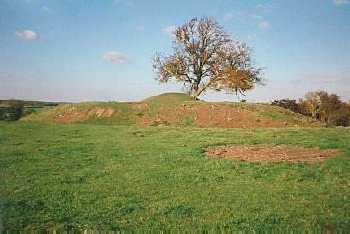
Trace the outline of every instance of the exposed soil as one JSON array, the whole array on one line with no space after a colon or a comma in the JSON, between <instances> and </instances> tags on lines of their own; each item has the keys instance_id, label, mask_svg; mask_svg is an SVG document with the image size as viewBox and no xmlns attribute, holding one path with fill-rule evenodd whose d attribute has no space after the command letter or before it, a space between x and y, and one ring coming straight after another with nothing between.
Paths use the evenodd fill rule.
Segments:
<instances>
[{"instance_id":1,"label":"exposed soil","mask_svg":"<svg viewBox=\"0 0 350 234\"><path fill-rule=\"evenodd\" d=\"M81 111L73 107L74 108L67 109L64 113L60 114L55 117L55 121L59 123L70 123L84 120L92 117L101 118L110 118L116 111L117 110L108 107L106 108L97 107L93 108L87 112L88 111Z\"/></svg>"},{"instance_id":2,"label":"exposed soil","mask_svg":"<svg viewBox=\"0 0 350 234\"><path fill-rule=\"evenodd\" d=\"M206 155L212 157L222 158L229 159L238 159L246 161L259 162L277 162L281 161L296 162L315 162L325 160L326 158L334 156L340 153L341 151L337 149L330 149L308 148L303 147L299 146L287 145L275 145L262 144L258 145L236 145L222 146L210 147L206 149Z\"/></svg>"},{"instance_id":3,"label":"exposed soil","mask_svg":"<svg viewBox=\"0 0 350 234\"><path fill-rule=\"evenodd\" d=\"M85 118L86 114L82 112L80 112L75 108L74 107L67 110L63 113L56 116L55 118L55 122L62 123L69 123L80 120L81 119Z\"/></svg>"},{"instance_id":4,"label":"exposed soil","mask_svg":"<svg viewBox=\"0 0 350 234\"><path fill-rule=\"evenodd\" d=\"M272 120L260 117L259 117L254 113L250 111L238 108L233 108L227 105L217 105L214 104L210 105L197 105L190 107L195 113L195 125L199 127L212 127L235 128L239 128L272 127L285 127L285 122L281 121Z\"/></svg>"},{"instance_id":5,"label":"exposed soil","mask_svg":"<svg viewBox=\"0 0 350 234\"><path fill-rule=\"evenodd\" d=\"M103 108L98 107L91 109L88 113L88 117L93 116L97 117L98 118L109 118L114 114L115 110L111 108Z\"/></svg>"},{"instance_id":6,"label":"exposed soil","mask_svg":"<svg viewBox=\"0 0 350 234\"><path fill-rule=\"evenodd\" d=\"M234 108L228 105L208 104L184 104L171 108L160 108L154 116L146 112L136 120L139 125L179 125L189 125L199 127L208 127L231 128L240 128L279 127L296 126L294 124L279 120L274 120L257 115L253 112L248 110L238 108Z\"/></svg>"},{"instance_id":7,"label":"exposed soil","mask_svg":"<svg viewBox=\"0 0 350 234\"><path fill-rule=\"evenodd\" d=\"M88 109L80 109L75 107L71 107L62 111L54 117L54 121L60 123L68 123L79 122L93 118L100 119L117 118L128 119L138 125L144 126L157 125L188 126L192 126L204 128L218 127L219 128L245 128L296 127L311 126L309 122L296 121L292 119L284 120L274 119L260 115L254 111L243 108L230 106L225 104L193 103L187 103L171 106L161 106L154 110L146 103L130 103L130 112L124 112L116 108L108 107L95 107Z\"/></svg>"}]
</instances>

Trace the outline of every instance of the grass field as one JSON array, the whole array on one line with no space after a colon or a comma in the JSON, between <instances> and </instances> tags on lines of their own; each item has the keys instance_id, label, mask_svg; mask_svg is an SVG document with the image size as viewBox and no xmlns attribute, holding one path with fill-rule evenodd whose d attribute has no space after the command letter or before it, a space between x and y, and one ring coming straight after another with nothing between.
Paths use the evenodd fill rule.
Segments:
<instances>
[{"instance_id":1,"label":"grass field","mask_svg":"<svg viewBox=\"0 0 350 234\"><path fill-rule=\"evenodd\" d=\"M18 123L0 123L0 192L2 225L6 229L41 228L45 229L65 225L69 225L79 228L89 227L107 230L134 229L197 229L206 230L210 229L251 230L288 229L311 230L317 228L328 230L350 230L350 129L323 128L237 129L222 129L120 126L87 124L52 124L20 122ZM256 144L260 143L293 144L341 149L344 153L328 160L314 164L298 163L278 163L262 164L209 158L203 155L203 148L210 145L231 144Z\"/></svg>"}]
</instances>

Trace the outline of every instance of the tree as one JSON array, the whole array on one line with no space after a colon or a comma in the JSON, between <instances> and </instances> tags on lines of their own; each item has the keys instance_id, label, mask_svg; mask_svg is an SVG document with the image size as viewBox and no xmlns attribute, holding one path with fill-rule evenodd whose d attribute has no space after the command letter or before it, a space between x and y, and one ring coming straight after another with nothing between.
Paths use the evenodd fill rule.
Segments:
<instances>
[{"instance_id":1,"label":"tree","mask_svg":"<svg viewBox=\"0 0 350 234\"><path fill-rule=\"evenodd\" d=\"M308 92L305 96L305 106L307 110L307 112L309 112L312 117L317 119L319 118L321 103L321 93L324 91L317 91L315 92Z\"/></svg>"},{"instance_id":2,"label":"tree","mask_svg":"<svg viewBox=\"0 0 350 234\"><path fill-rule=\"evenodd\" d=\"M349 108L343 103L339 109L330 115L328 122L330 125L339 126L349 126L350 124L350 108Z\"/></svg>"},{"instance_id":3,"label":"tree","mask_svg":"<svg viewBox=\"0 0 350 234\"><path fill-rule=\"evenodd\" d=\"M299 99L299 101L287 99L276 100L271 103L273 105L281 106L281 107L292 110L294 112L313 117L313 118L323 122L330 126L350 126L350 104L343 102L338 95L334 94L329 94L324 91L316 91L314 92L309 92L305 95L305 99Z\"/></svg>"},{"instance_id":4,"label":"tree","mask_svg":"<svg viewBox=\"0 0 350 234\"><path fill-rule=\"evenodd\" d=\"M350 110L347 106L346 103L342 102L339 96L335 94L329 94L324 91L318 91L314 92L310 92L305 95L305 101L300 101L299 105L301 109L305 109L307 114L311 115L312 117L324 122L329 125L342 126L348 126L350 119Z\"/></svg>"},{"instance_id":5,"label":"tree","mask_svg":"<svg viewBox=\"0 0 350 234\"><path fill-rule=\"evenodd\" d=\"M320 113L320 117L321 121L325 122L329 124L330 124L330 119L331 121L333 115L338 114L337 112L340 111L343 105L343 102L341 101L339 96L335 94L329 94L326 92L321 92L320 96L321 100Z\"/></svg>"},{"instance_id":6,"label":"tree","mask_svg":"<svg viewBox=\"0 0 350 234\"><path fill-rule=\"evenodd\" d=\"M256 84L262 84L262 69L255 66L251 59L251 49L245 44L231 39L229 35L225 33L221 26L217 22L211 18L193 18L188 22L181 26L177 27L173 34L173 40L174 50L173 54L165 56L160 55L156 55L153 62L153 67L157 75L157 80L161 82L165 83L171 80L175 80L182 83L192 97L196 98L208 89L219 91L224 90L242 94L246 91L254 88Z\"/></svg>"}]
</instances>

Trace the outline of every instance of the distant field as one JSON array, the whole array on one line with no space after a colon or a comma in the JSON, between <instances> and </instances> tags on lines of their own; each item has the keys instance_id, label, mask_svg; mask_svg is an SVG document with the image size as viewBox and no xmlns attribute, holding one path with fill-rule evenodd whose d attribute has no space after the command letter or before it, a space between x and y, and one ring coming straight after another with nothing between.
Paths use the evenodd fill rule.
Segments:
<instances>
[{"instance_id":1,"label":"distant field","mask_svg":"<svg viewBox=\"0 0 350 234\"><path fill-rule=\"evenodd\" d=\"M319 228L325 231L350 230L350 128L287 128L247 129L147 127L86 124L51 124L27 122L0 123L0 195L3 226L7 229L38 228L44 229L68 225L78 228L90 227L102 230L141 229L253 230L286 229L309 230ZM297 163L254 163L205 157L203 150L206 146L229 144L260 144L287 144L341 149L342 153L337 156L315 164Z\"/></svg>"}]
</instances>

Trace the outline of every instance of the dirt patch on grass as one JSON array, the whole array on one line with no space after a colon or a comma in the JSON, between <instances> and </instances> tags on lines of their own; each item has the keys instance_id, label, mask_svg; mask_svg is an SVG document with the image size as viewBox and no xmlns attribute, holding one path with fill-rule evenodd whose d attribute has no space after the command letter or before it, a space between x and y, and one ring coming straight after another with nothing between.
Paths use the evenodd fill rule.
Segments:
<instances>
[{"instance_id":1,"label":"dirt patch on grass","mask_svg":"<svg viewBox=\"0 0 350 234\"><path fill-rule=\"evenodd\" d=\"M296 162L315 162L325 160L326 158L334 156L340 153L341 151L337 149L330 149L308 148L303 147L299 146L285 145L275 145L262 144L258 145L236 145L222 146L210 147L206 149L206 155L212 157L224 158L229 159L238 159L246 161L259 162L277 162L281 161Z\"/></svg>"}]
</instances>

